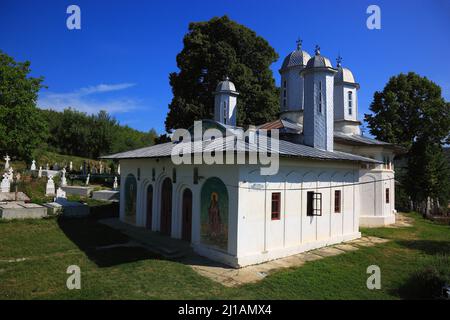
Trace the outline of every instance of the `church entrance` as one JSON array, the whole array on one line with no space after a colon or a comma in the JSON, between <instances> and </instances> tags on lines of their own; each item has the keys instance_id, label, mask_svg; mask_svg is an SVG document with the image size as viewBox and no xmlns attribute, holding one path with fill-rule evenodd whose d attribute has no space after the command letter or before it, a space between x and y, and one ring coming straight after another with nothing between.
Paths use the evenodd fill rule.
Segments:
<instances>
[{"instance_id":1,"label":"church entrance","mask_svg":"<svg viewBox=\"0 0 450 320\"><path fill-rule=\"evenodd\" d=\"M192 193L190 189L185 189L183 193L182 208L182 239L189 242L191 241L192 218Z\"/></svg>"},{"instance_id":2,"label":"church entrance","mask_svg":"<svg viewBox=\"0 0 450 320\"><path fill-rule=\"evenodd\" d=\"M172 204L172 183L170 178L166 178L163 182L162 186L161 199L161 205L160 218L161 216L160 229L161 233L167 235L171 236L171 226Z\"/></svg>"},{"instance_id":3,"label":"church entrance","mask_svg":"<svg viewBox=\"0 0 450 320\"><path fill-rule=\"evenodd\" d=\"M147 189L147 199L146 206L147 204L146 215L146 228L148 229L152 229L152 216L153 198L153 186L151 185L149 185Z\"/></svg>"}]
</instances>

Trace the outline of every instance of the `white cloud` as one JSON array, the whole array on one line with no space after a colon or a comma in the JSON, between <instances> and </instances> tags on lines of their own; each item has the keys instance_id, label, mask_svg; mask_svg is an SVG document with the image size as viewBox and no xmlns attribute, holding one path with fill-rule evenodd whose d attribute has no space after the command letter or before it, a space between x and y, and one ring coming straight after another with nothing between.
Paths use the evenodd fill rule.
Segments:
<instances>
[{"instance_id":1,"label":"white cloud","mask_svg":"<svg viewBox=\"0 0 450 320\"><path fill-rule=\"evenodd\" d=\"M96 113L101 110L105 110L110 113L121 113L130 111L134 109L138 108L138 100L123 97L115 98L96 97L96 95L101 95L105 93L124 90L136 85L132 83L122 83L120 84L101 84L93 86L85 87L70 92L62 93L47 92L40 95L39 99L37 104L39 108L46 109L51 109L60 111L70 107L77 110L91 114Z\"/></svg>"}]
</instances>

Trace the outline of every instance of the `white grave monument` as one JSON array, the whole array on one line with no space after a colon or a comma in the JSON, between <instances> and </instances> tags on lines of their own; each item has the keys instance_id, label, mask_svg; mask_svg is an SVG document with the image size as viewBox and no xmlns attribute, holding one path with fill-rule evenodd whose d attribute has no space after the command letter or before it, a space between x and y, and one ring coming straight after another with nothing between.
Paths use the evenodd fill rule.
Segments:
<instances>
[{"instance_id":1,"label":"white grave monument","mask_svg":"<svg viewBox=\"0 0 450 320\"><path fill-rule=\"evenodd\" d=\"M42 176L42 166L40 166L39 169L38 174L38 178L41 178Z\"/></svg>"},{"instance_id":2,"label":"white grave monument","mask_svg":"<svg viewBox=\"0 0 450 320\"><path fill-rule=\"evenodd\" d=\"M118 184L117 175L114 179L113 186L113 190L117 190L118 188Z\"/></svg>"},{"instance_id":3,"label":"white grave monument","mask_svg":"<svg viewBox=\"0 0 450 320\"><path fill-rule=\"evenodd\" d=\"M67 186L67 182L65 174L66 174L66 170L65 167L60 171L62 172L61 181L61 186Z\"/></svg>"},{"instance_id":4,"label":"white grave monument","mask_svg":"<svg viewBox=\"0 0 450 320\"><path fill-rule=\"evenodd\" d=\"M32 163L30 169L31 171L35 171L36 169L36 161L34 160L32 160Z\"/></svg>"},{"instance_id":5,"label":"white grave monument","mask_svg":"<svg viewBox=\"0 0 450 320\"><path fill-rule=\"evenodd\" d=\"M86 183L84 184L89 185L90 175L91 174L88 174L86 179Z\"/></svg>"},{"instance_id":6,"label":"white grave monument","mask_svg":"<svg viewBox=\"0 0 450 320\"><path fill-rule=\"evenodd\" d=\"M12 167L9 167L8 172L8 177L9 181L13 181L13 171L14 171Z\"/></svg>"},{"instance_id":7,"label":"white grave monument","mask_svg":"<svg viewBox=\"0 0 450 320\"><path fill-rule=\"evenodd\" d=\"M9 162L11 160L9 156L7 154L4 158L5 162L5 170L9 169L10 165Z\"/></svg>"},{"instance_id":8,"label":"white grave monument","mask_svg":"<svg viewBox=\"0 0 450 320\"><path fill-rule=\"evenodd\" d=\"M1 182L0 188L2 193L6 192L10 192L10 182L9 177L7 173L4 173L3 176L3 178Z\"/></svg>"},{"instance_id":9,"label":"white grave monument","mask_svg":"<svg viewBox=\"0 0 450 320\"><path fill-rule=\"evenodd\" d=\"M62 199L67 199L66 193L63 189L62 190L60 186L56 191L56 195L55 202L58 199L64 198Z\"/></svg>"},{"instance_id":10,"label":"white grave monument","mask_svg":"<svg viewBox=\"0 0 450 320\"><path fill-rule=\"evenodd\" d=\"M46 187L46 196L54 196L55 194L55 185L53 180L53 176L49 176L48 179Z\"/></svg>"},{"instance_id":11,"label":"white grave monument","mask_svg":"<svg viewBox=\"0 0 450 320\"><path fill-rule=\"evenodd\" d=\"M102 162L100 162L99 169L99 173L102 174L103 174L103 166Z\"/></svg>"},{"instance_id":12,"label":"white grave monument","mask_svg":"<svg viewBox=\"0 0 450 320\"><path fill-rule=\"evenodd\" d=\"M73 169L73 165L72 161L70 161L69 166L69 171L72 171Z\"/></svg>"}]
</instances>

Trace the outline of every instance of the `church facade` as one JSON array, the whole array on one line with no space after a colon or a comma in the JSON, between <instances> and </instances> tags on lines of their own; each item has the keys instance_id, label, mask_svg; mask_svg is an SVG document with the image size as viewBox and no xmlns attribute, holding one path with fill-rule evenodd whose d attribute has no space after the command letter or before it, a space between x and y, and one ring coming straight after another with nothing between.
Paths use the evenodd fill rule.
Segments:
<instances>
[{"instance_id":1,"label":"church facade","mask_svg":"<svg viewBox=\"0 0 450 320\"><path fill-rule=\"evenodd\" d=\"M200 142L201 151L212 147L214 153L231 151L234 159L247 159L261 150L252 148L254 139L263 131L277 132L276 143L270 144L268 154L277 154L278 169L274 174L261 175L261 164L246 161L227 163L203 163L175 164L172 157L174 148L195 144L196 141L179 140L105 157L119 160L121 165L120 220L190 242L195 251L214 260L238 267L264 262L320 247L359 238L359 226L380 226L395 222L393 157L396 151L395 146L362 136L359 129L357 95L359 87L349 69L343 68L340 60L335 68L328 59L320 54L319 47L312 57L298 45L297 49L287 56L281 69L280 118L272 122L259 125L242 141L234 137L240 128L236 126L239 94L231 81L226 79L218 84L215 94L214 120L204 119L200 125L231 136L231 140L211 138ZM188 157L194 157L199 150L194 148ZM239 143L243 148L236 148Z\"/></svg>"}]
</instances>

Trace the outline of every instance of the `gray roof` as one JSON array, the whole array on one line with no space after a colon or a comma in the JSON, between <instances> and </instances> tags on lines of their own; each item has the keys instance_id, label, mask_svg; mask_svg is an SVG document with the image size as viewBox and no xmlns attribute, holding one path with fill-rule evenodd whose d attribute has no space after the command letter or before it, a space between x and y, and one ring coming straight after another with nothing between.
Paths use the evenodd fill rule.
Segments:
<instances>
[{"instance_id":1,"label":"gray roof","mask_svg":"<svg viewBox=\"0 0 450 320\"><path fill-rule=\"evenodd\" d=\"M310 59L309 60L306 66L307 69L314 68L332 68L332 65L329 59L323 56L316 54Z\"/></svg>"},{"instance_id":2,"label":"gray roof","mask_svg":"<svg viewBox=\"0 0 450 320\"><path fill-rule=\"evenodd\" d=\"M224 81L219 82L217 86L216 87L216 92L232 92L236 93L236 89L234 83L230 81L228 77L226 77Z\"/></svg>"},{"instance_id":3,"label":"gray roof","mask_svg":"<svg viewBox=\"0 0 450 320\"><path fill-rule=\"evenodd\" d=\"M290 53L284 60L280 71L282 71L288 68L294 67L297 66L305 66L311 57L307 52L300 49L301 50L296 50Z\"/></svg>"},{"instance_id":4,"label":"gray roof","mask_svg":"<svg viewBox=\"0 0 450 320\"><path fill-rule=\"evenodd\" d=\"M334 132L335 141L336 140L342 140L361 145L368 145L389 146L393 146L392 144L378 140L366 137L361 135L351 134L347 134L340 132Z\"/></svg>"},{"instance_id":5,"label":"gray roof","mask_svg":"<svg viewBox=\"0 0 450 320\"><path fill-rule=\"evenodd\" d=\"M318 149L304 145L294 143L283 140L279 140L279 149L278 151L270 146L266 147L258 147L254 144L243 141L234 139L231 137L216 139L212 141L204 141L200 144L196 144L191 142L170 142L153 146L101 157L105 159L126 159L151 158L170 157L173 147L178 144L182 147L182 144L190 145L194 151L190 153L196 153L207 152L215 150L217 152L225 151L250 152L264 152L279 153L279 157L289 157L323 160L354 161L374 163L379 163L379 161L364 157L347 153L336 151L332 152Z\"/></svg>"},{"instance_id":6,"label":"gray roof","mask_svg":"<svg viewBox=\"0 0 450 320\"><path fill-rule=\"evenodd\" d=\"M335 74L334 79L335 84L348 83L356 84L353 74L348 68L345 68L340 66L339 68L338 66L338 72Z\"/></svg>"}]
</instances>

